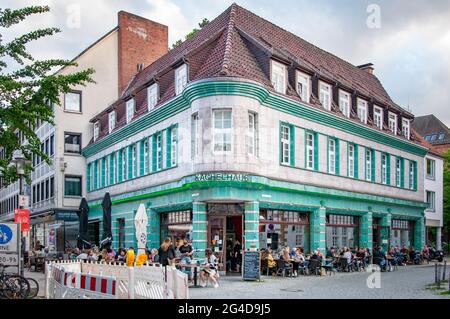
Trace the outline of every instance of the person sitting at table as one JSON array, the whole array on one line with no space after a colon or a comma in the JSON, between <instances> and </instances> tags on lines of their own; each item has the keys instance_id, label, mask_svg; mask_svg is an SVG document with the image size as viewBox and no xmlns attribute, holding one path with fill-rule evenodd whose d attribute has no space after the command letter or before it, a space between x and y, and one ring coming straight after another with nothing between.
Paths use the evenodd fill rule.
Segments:
<instances>
[{"instance_id":1,"label":"person sitting at table","mask_svg":"<svg viewBox=\"0 0 450 319\"><path fill-rule=\"evenodd\" d=\"M200 274L201 285L202 287L206 287L207 281L210 280L213 284L214 288L218 288L219 286L218 282L219 276L219 275L217 271L217 257L213 254L211 249L206 249L205 252L206 257L204 262L203 265L205 266L202 270Z\"/></svg>"},{"instance_id":2,"label":"person sitting at table","mask_svg":"<svg viewBox=\"0 0 450 319\"><path fill-rule=\"evenodd\" d=\"M385 271L387 269L387 265L386 254L382 252L382 247L377 247L374 254L374 259L376 259L378 260L378 264L380 267L382 271Z\"/></svg>"},{"instance_id":3,"label":"person sitting at table","mask_svg":"<svg viewBox=\"0 0 450 319\"><path fill-rule=\"evenodd\" d=\"M289 247L284 247L286 248L283 248L280 256L280 260L284 261L283 262L283 270L285 270L293 268L293 264L291 262L291 257L289 253Z\"/></svg>"},{"instance_id":4,"label":"person sitting at table","mask_svg":"<svg viewBox=\"0 0 450 319\"><path fill-rule=\"evenodd\" d=\"M180 259L181 257L180 263L180 267L184 264L190 264L192 263L192 259L193 251L192 246L188 243L187 238L183 239L182 243L179 247L178 250L180 253ZM190 280L191 276L191 268L181 267L182 271L188 274L188 277Z\"/></svg>"},{"instance_id":5,"label":"person sitting at table","mask_svg":"<svg viewBox=\"0 0 450 319\"><path fill-rule=\"evenodd\" d=\"M344 248L344 252L342 256L342 257L347 259L348 266L349 265L350 265L352 261L353 256L352 253L349 248L345 247Z\"/></svg>"},{"instance_id":6,"label":"person sitting at table","mask_svg":"<svg viewBox=\"0 0 450 319\"><path fill-rule=\"evenodd\" d=\"M322 256L321 258L319 250L314 250L313 255L309 258L312 260L317 260L321 262L322 260Z\"/></svg>"},{"instance_id":7,"label":"person sitting at table","mask_svg":"<svg viewBox=\"0 0 450 319\"><path fill-rule=\"evenodd\" d=\"M327 249L326 256L326 258L334 258L336 253L335 250L335 248L333 247L329 247L329 249Z\"/></svg>"},{"instance_id":8,"label":"person sitting at table","mask_svg":"<svg viewBox=\"0 0 450 319\"><path fill-rule=\"evenodd\" d=\"M276 274L276 268L277 264L275 260L274 259L273 254L273 250L270 248L269 247L266 253L266 258L268 262L268 271L269 275L272 274Z\"/></svg>"}]
</instances>

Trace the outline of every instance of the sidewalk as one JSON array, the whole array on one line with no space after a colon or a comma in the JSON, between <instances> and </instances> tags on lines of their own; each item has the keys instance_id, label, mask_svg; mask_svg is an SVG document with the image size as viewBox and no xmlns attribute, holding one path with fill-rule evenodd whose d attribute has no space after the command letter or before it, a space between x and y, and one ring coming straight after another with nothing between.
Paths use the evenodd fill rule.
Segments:
<instances>
[{"instance_id":1,"label":"sidewalk","mask_svg":"<svg viewBox=\"0 0 450 319\"><path fill-rule=\"evenodd\" d=\"M37 297L35 298L40 299L46 298L45 297L45 273L41 272L28 271L28 269L25 269L24 274L25 277L28 278L32 278L36 280L38 282L39 286L39 292Z\"/></svg>"}]
</instances>

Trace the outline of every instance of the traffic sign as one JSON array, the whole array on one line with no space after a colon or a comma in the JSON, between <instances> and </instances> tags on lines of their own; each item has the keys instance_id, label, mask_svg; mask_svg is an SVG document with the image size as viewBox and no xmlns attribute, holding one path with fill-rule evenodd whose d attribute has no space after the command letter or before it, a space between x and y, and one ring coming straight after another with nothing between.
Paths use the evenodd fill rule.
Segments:
<instances>
[{"instance_id":1,"label":"traffic sign","mask_svg":"<svg viewBox=\"0 0 450 319\"><path fill-rule=\"evenodd\" d=\"M13 223L0 223L0 252L16 253L19 251L19 247L18 242L20 238L18 231L18 225Z\"/></svg>"},{"instance_id":2,"label":"traffic sign","mask_svg":"<svg viewBox=\"0 0 450 319\"><path fill-rule=\"evenodd\" d=\"M18 253L10 254L12 253L4 253L0 252L0 264L2 264L6 266L17 266L19 263L19 258Z\"/></svg>"},{"instance_id":3,"label":"traffic sign","mask_svg":"<svg viewBox=\"0 0 450 319\"><path fill-rule=\"evenodd\" d=\"M29 196L23 195L19 195L19 206L21 207L28 208L29 206Z\"/></svg>"},{"instance_id":4,"label":"traffic sign","mask_svg":"<svg viewBox=\"0 0 450 319\"><path fill-rule=\"evenodd\" d=\"M21 224L21 231L29 231L30 229L30 211L27 209L15 209L15 222Z\"/></svg>"}]
</instances>

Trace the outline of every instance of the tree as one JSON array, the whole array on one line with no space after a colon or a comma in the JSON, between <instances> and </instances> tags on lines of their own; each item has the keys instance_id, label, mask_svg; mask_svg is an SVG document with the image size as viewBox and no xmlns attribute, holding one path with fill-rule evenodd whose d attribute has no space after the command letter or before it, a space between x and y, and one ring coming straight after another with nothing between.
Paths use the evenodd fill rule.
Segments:
<instances>
[{"instance_id":1,"label":"tree","mask_svg":"<svg viewBox=\"0 0 450 319\"><path fill-rule=\"evenodd\" d=\"M449 245L450 239L450 150L443 154L444 158L444 170L443 175L444 173L443 180L444 185L443 194L444 199L443 212L443 229L446 234L446 239L447 251L450 252L450 243Z\"/></svg>"},{"instance_id":2,"label":"tree","mask_svg":"<svg viewBox=\"0 0 450 319\"><path fill-rule=\"evenodd\" d=\"M185 40L189 40L189 39L193 38L194 35L210 22L207 18L205 18L198 24L200 28L200 29L195 28L189 33L185 36ZM180 39L179 39L172 45L172 49L180 45L183 41Z\"/></svg>"},{"instance_id":3,"label":"tree","mask_svg":"<svg viewBox=\"0 0 450 319\"><path fill-rule=\"evenodd\" d=\"M75 85L85 85L89 82L94 82L91 77L95 70L89 69L74 73L65 75L54 73L54 70L69 66L76 66L76 63L61 59L35 60L27 50L26 45L31 42L60 32L59 28L43 28L35 30L20 36L7 43L3 43L2 38L3 31L21 22L31 15L42 14L50 11L49 6L31 6L14 10L0 8L0 150L2 154L0 158L0 177L3 181L3 185L7 185L17 180L19 176L15 167L10 164L16 151L20 151L27 160L31 161L33 154L39 156L49 164L51 164L50 158L40 149L41 141L35 133L35 129L38 122L47 122L53 124L54 113L51 106L59 104L59 95L67 92ZM25 173L29 182L28 175L34 168L28 163L25 168ZM21 142L20 133L24 138Z\"/></svg>"}]
</instances>

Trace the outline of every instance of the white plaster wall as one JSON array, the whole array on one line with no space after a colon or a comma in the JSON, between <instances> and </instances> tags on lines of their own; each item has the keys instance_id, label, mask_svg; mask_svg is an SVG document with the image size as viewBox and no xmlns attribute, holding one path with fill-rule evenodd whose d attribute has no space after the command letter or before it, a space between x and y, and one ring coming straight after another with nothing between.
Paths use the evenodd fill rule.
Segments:
<instances>
[{"instance_id":1,"label":"white plaster wall","mask_svg":"<svg viewBox=\"0 0 450 319\"><path fill-rule=\"evenodd\" d=\"M423 168L424 166L423 173L425 177L424 182L424 201L426 201L426 190L435 192L435 211L425 210L425 214L427 221L427 226L433 223L434 226L437 222L441 227L443 224L443 159L439 157L433 155L429 153L425 158ZM435 179L430 179L426 177L426 159L429 158L435 161Z\"/></svg>"},{"instance_id":2,"label":"white plaster wall","mask_svg":"<svg viewBox=\"0 0 450 319\"><path fill-rule=\"evenodd\" d=\"M142 132L137 134L125 141L118 143L88 159L91 162L112 152L152 134L156 131L166 128L172 124L178 123L180 140L179 164L177 168L143 177L126 183L110 187L108 189L91 192L89 196L90 200L101 198L106 190L113 195L137 190L150 186L177 180L184 176L199 172L214 171L242 171L271 178L332 188L419 201L423 201L423 158L409 153L331 128L286 114L261 105L257 100L251 98L236 96L213 96L198 99L193 102L191 108ZM344 141L354 142L362 146L366 146L388 152L393 156L397 155L416 160L418 164L418 191L413 191L357 180L301 169L281 166L279 158L279 129L280 121L285 122L339 138L341 142L341 175L346 176L347 152ZM232 113L234 129L232 153L226 155L214 154L212 148L212 138L211 125L212 109L228 108L232 109ZM245 149L245 133L247 126L247 115L249 110L258 114L259 126L259 157L248 156ZM203 134L203 141L200 155L192 160L190 142L191 144L191 115L197 111L199 115ZM296 155L296 166L303 167L304 159L304 135L296 129L295 145ZM319 153L320 169L326 172L327 155L326 146L326 137L320 134ZM364 147L359 147L359 177L364 180ZM381 181L380 173L381 161L381 154L377 151L376 160L377 181ZM407 160L405 166L405 177L407 174Z\"/></svg>"}]
</instances>

